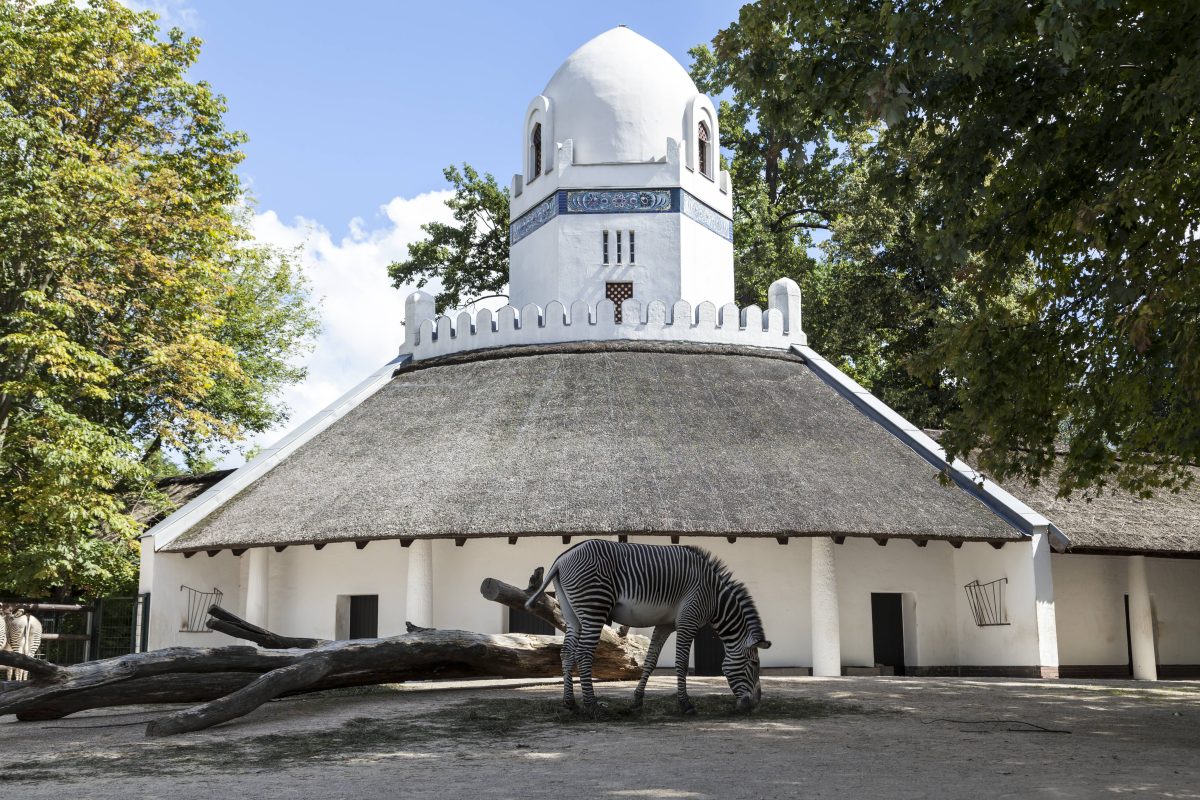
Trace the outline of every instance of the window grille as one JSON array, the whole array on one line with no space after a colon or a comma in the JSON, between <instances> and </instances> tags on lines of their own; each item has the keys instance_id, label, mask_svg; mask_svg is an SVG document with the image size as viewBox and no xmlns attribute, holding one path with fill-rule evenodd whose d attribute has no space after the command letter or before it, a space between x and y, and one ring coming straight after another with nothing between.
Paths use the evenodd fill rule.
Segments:
<instances>
[{"instance_id":1,"label":"window grille","mask_svg":"<svg viewBox=\"0 0 1200 800\"><path fill-rule=\"evenodd\" d=\"M1005 604L1005 589L1007 582L1007 578L1002 578L981 585L977 579L964 586L976 625L981 627L988 626L1000 626L1010 624L1007 615Z\"/></svg>"},{"instance_id":2,"label":"window grille","mask_svg":"<svg viewBox=\"0 0 1200 800\"><path fill-rule=\"evenodd\" d=\"M605 230L602 236L602 250L603 264L609 264L609 231Z\"/></svg>"},{"instance_id":3,"label":"window grille","mask_svg":"<svg viewBox=\"0 0 1200 800\"><path fill-rule=\"evenodd\" d=\"M634 231L630 230L628 233L629 247L629 264L635 264L635 238Z\"/></svg>"},{"instance_id":4,"label":"window grille","mask_svg":"<svg viewBox=\"0 0 1200 800\"><path fill-rule=\"evenodd\" d=\"M615 305L615 323L622 323L622 302L633 297L633 282L608 282L606 285L606 298L612 301Z\"/></svg>"},{"instance_id":5,"label":"window grille","mask_svg":"<svg viewBox=\"0 0 1200 800\"><path fill-rule=\"evenodd\" d=\"M698 142L698 166L699 172L707 177L711 177L710 166L710 136L708 127L705 122L700 122L698 126L697 136Z\"/></svg>"},{"instance_id":6,"label":"window grille","mask_svg":"<svg viewBox=\"0 0 1200 800\"><path fill-rule=\"evenodd\" d=\"M616 263L618 264L622 263L622 235L619 229L616 233Z\"/></svg>"},{"instance_id":7,"label":"window grille","mask_svg":"<svg viewBox=\"0 0 1200 800\"><path fill-rule=\"evenodd\" d=\"M531 180L537 177L541 174L542 166L542 127L540 123L536 123L532 129L530 146L531 154Z\"/></svg>"},{"instance_id":8,"label":"window grille","mask_svg":"<svg viewBox=\"0 0 1200 800\"><path fill-rule=\"evenodd\" d=\"M223 593L215 587L211 592L206 592L182 585L180 591L187 591L187 616L181 627L181 632L209 632L205 623L208 613L208 609L212 606L221 607Z\"/></svg>"}]
</instances>

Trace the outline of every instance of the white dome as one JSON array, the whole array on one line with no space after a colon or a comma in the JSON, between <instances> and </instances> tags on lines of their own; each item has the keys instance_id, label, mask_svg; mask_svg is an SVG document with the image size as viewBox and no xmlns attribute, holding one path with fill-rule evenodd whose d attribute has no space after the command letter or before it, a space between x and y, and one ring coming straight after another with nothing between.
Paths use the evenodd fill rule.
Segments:
<instances>
[{"instance_id":1,"label":"white dome","mask_svg":"<svg viewBox=\"0 0 1200 800\"><path fill-rule=\"evenodd\" d=\"M667 137L682 140L685 111L699 90L682 66L662 48L622 25L594 38L575 51L552 76L543 93L551 101L554 117L554 139L560 142L573 139L575 163L642 162L665 157Z\"/></svg>"}]
</instances>

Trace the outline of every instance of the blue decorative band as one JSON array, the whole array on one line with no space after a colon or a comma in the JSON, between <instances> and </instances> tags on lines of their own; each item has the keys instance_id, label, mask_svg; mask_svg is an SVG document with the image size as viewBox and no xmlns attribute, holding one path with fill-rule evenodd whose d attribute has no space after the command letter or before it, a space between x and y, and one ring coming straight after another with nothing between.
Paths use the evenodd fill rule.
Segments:
<instances>
[{"instance_id":1,"label":"blue decorative band","mask_svg":"<svg viewBox=\"0 0 1200 800\"><path fill-rule=\"evenodd\" d=\"M683 215L690 218L729 241L733 242L733 224L731 220L697 199L687 192L683 192L681 210Z\"/></svg>"},{"instance_id":2,"label":"blue decorative band","mask_svg":"<svg viewBox=\"0 0 1200 800\"><path fill-rule=\"evenodd\" d=\"M514 244L532 233L558 214L559 210L558 203L555 195L550 195L516 220L510 224L510 244Z\"/></svg>"},{"instance_id":3,"label":"blue decorative band","mask_svg":"<svg viewBox=\"0 0 1200 800\"><path fill-rule=\"evenodd\" d=\"M665 189L652 190L602 190L566 191L566 213L630 213L669 212L678 210L678 204L674 202L676 191Z\"/></svg>"},{"instance_id":4,"label":"blue decorative band","mask_svg":"<svg viewBox=\"0 0 1200 800\"><path fill-rule=\"evenodd\" d=\"M664 189L602 190L560 190L543 200L510 224L510 245L519 242L559 214L652 213L681 213L728 240L733 240L733 225L731 220L679 188Z\"/></svg>"}]
</instances>

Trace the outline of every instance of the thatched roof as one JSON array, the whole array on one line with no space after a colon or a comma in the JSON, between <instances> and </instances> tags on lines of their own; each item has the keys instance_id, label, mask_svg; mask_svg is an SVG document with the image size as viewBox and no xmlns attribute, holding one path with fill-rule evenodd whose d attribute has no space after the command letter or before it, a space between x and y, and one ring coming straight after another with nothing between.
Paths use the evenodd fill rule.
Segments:
<instances>
[{"instance_id":1,"label":"thatched roof","mask_svg":"<svg viewBox=\"0 0 1200 800\"><path fill-rule=\"evenodd\" d=\"M1071 541L1068 553L1136 553L1165 556L1200 556L1200 470L1193 470L1196 478L1189 488L1178 493L1160 492L1147 500L1124 492L1109 490L1090 500L1077 496L1067 499L1057 497L1057 475L1050 475L1035 488L1019 481L1005 486L1015 495L1048 517Z\"/></svg>"},{"instance_id":2,"label":"thatched roof","mask_svg":"<svg viewBox=\"0 0 1200 800\"><path fill-rule=\"evenodd\" d=\"M172 511L180 508L234 472L232 468L195 475L185 475L166 478L157 482L156 488L165 495L171 506L165 510L157 504L140 500L132 505L129 512L143 527L150 527L164 518Z\"/></svg>"},{"instance_id":3,"label":"thatched roof","mask_svg":"<svg viewBox=\"0 0 1200 800\"><path fill-rule=\"evenodd\" d=\"M479 351L401 368L387 384L162 548L171 551L394 538L612 534L616 533L739 536L833 535L1007 541L1023 535L963 489L940 484L930 463L850 404L791 353L722 346L610 342Z\"/></svg>"}]
</instances>

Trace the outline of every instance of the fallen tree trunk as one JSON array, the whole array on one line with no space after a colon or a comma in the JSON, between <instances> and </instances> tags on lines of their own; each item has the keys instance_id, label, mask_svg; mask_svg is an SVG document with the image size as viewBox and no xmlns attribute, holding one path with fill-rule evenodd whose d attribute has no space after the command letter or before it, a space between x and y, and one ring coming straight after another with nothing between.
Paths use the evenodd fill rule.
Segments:
<instances>
[{"instance_id":1,"label":"fallen tree trunk","mask_svg":"<svg viewBox=\"0 0 1200 800\"><path fill-rule=\"evenodd\" d=\"M149 703L203 703L154 721L147 729L147 735L168 735L199 730L242 716L275 697L342 687L444 678L497 677L556 677L561 675L561 638L516 633L493 635L463 631L426 629L409 624L409 633L387 639L336 641L281 636L252 624L227 611L214 609L208 624L214 630L273 647L266 649L238 645L210 648L173 648L63 667L0 651L0 664L30 670L30 681L0 694L0 715L15 713L20 720L54 719L89 708ZM638 678L649 640L640 636L620 637L606 627L596 654L594 674L598 680ZM482 596L513 608L523 608L527 595L521 589L490 578L481 585ZM565 626L556 599L542 595L530 611L561 630Z\"/></svg>"}]
</instances>

